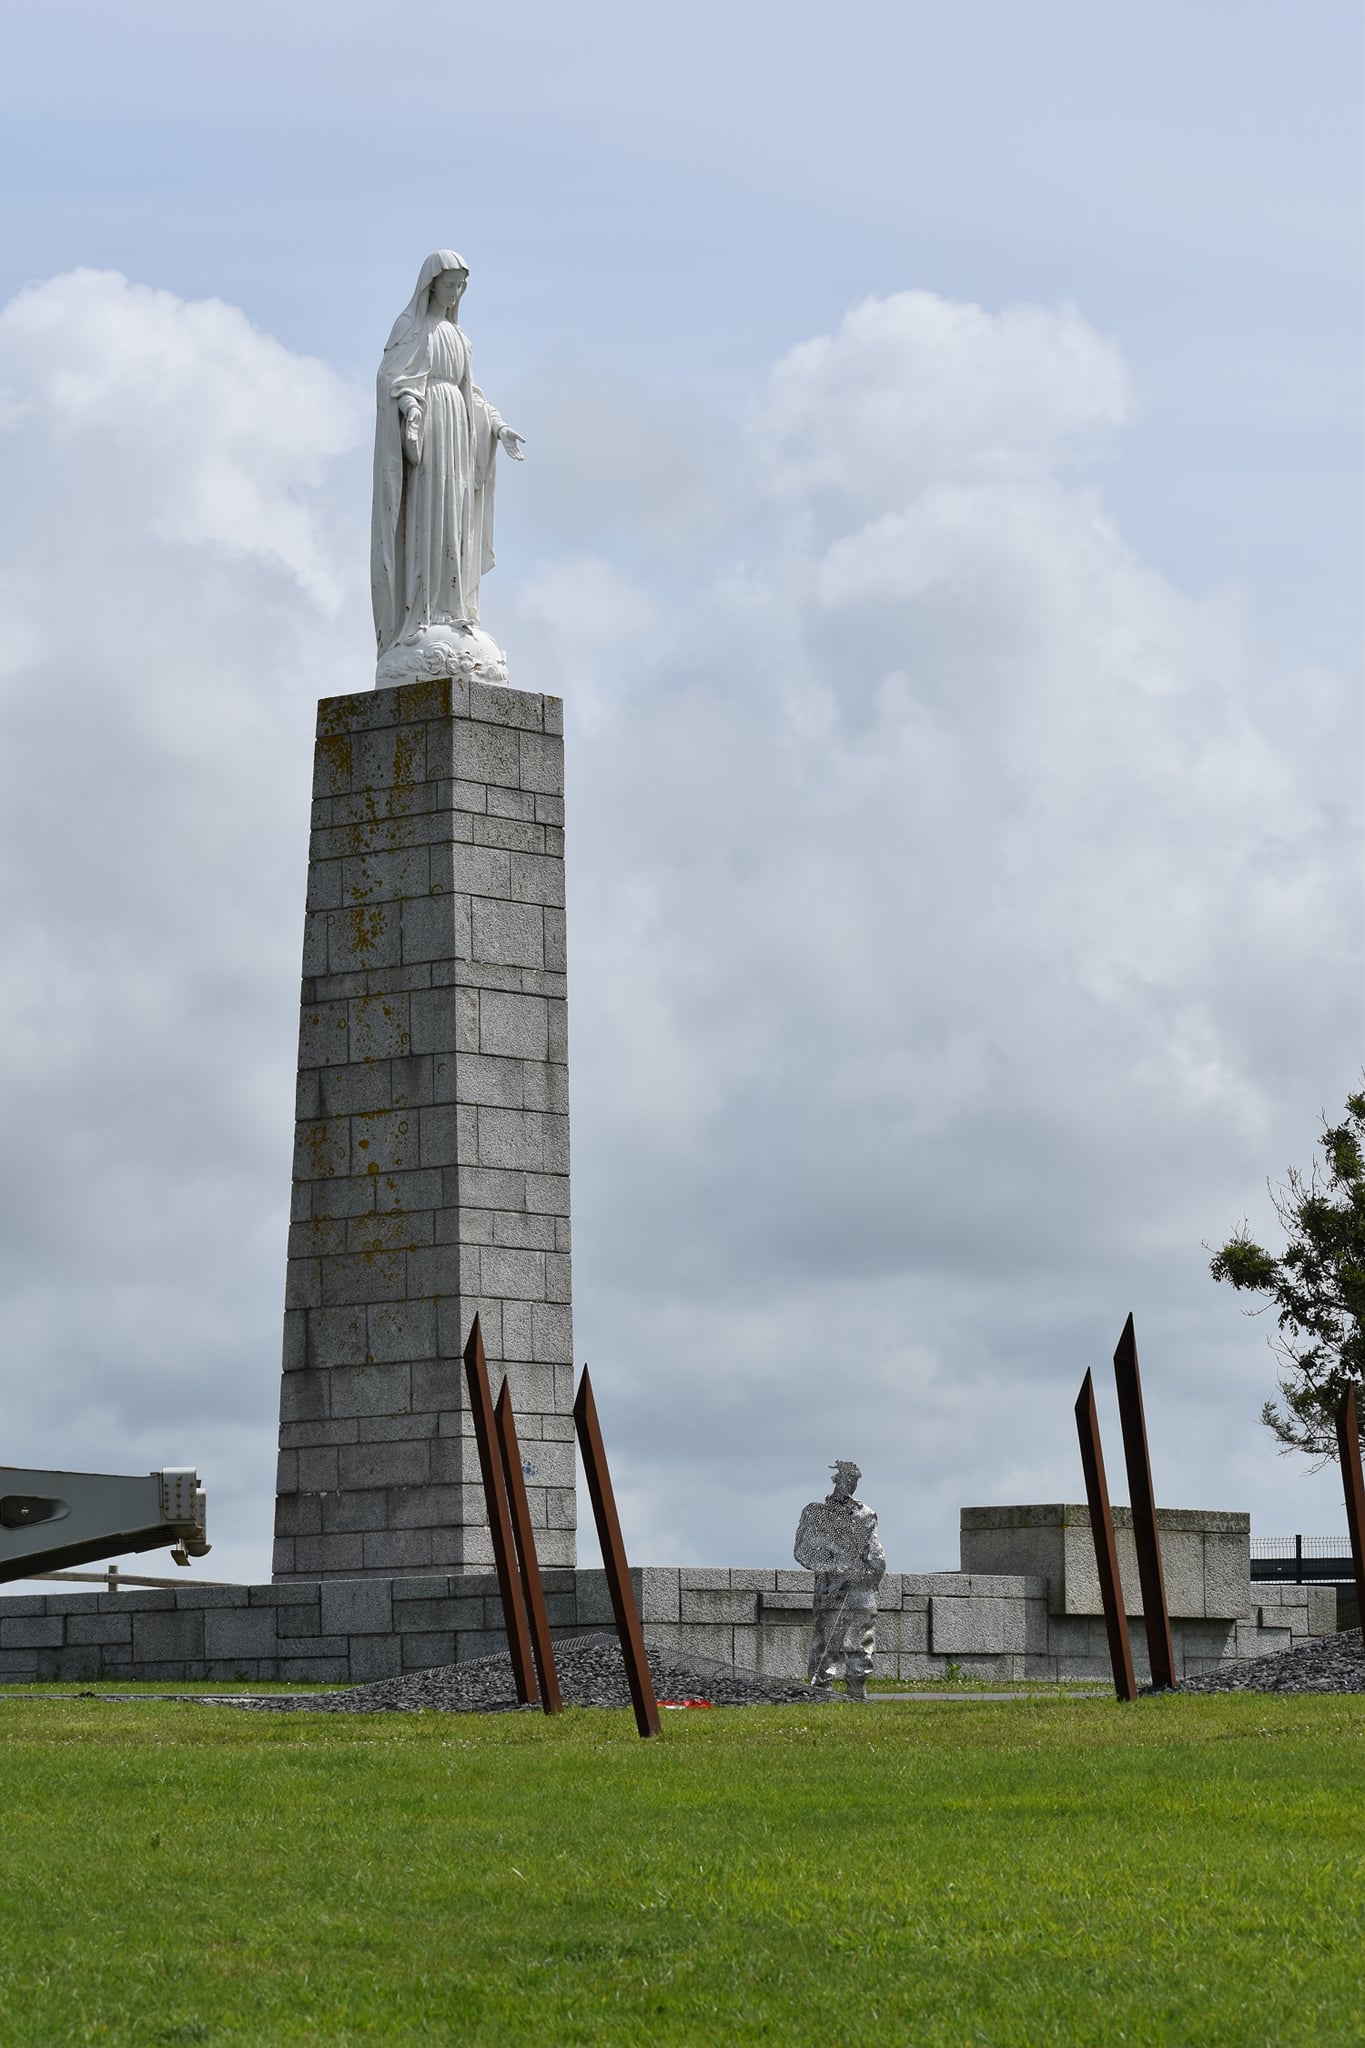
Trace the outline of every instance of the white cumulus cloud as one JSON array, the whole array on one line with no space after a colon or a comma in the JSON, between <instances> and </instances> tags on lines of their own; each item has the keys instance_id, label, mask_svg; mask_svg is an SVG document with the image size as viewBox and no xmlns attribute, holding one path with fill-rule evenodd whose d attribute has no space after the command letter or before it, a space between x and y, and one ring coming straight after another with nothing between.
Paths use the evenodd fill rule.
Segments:
<instances>
[{"instance_id":1,"label":"white cumulus cloud","mask_svg":"<svg viewBox=\"0 0 1365 2048\"><path fill-rule=\"evenodd\" d=\"M808 507L820 492L834 493L863 518L904 504L907 492L931 480L1025 473L1084 458L1126 416L1129 384L1121 355L1072 308L1012 307L997 315L920 290L864 301L849 312L833 335L816 337L794 348L776 367L752 414L753 432L770 449L780 493Z\"/></svg>"},{"instance_id":2,"label":"white cumulus cloud","mask_svg":"<svg viewBox=\"0 0 1365 2048\"><path fill-rule=\"evenodd\" d=\"M1100 462L1130 403L1122 357L1072 309L1014 308L996 316L914 292L865 304L777 365L729 459L727 531L744 539L694 572L652 639L596 664L594 721L570 753L575 795L572 888L579 1300L600 1306L632 1387L632 1449L650 1468L637 1508L655 1542L771 1559L771 1508L831 1457L873 1442L891 1531L904 1556L951 1563L958 1504L1075 1494L1070 1402L1085 1365L1105 1359L1129 1306L1147 1332L1154 1443L1167 1499L1203 1500L1215 1446L1232 1447L1210 1505L1268 1505L1285 1481L1256 1425L1266 1354L1208 1278L1201 1240L1230 1228L1274 1169L1310 1151L1318 1107L1339 1100L1356 1072L1360 938L1351 757L1304 744L1300 677L1267 672L1244 596L1180 591L1137 556L1104 508ZM542 607L526 637L538 683L560 660Z\"/></svg>"},{"instance_id":3,"label":"white cumulus cloud","mask_svg":"<svg viewBox=\"0 0 1365 2048\"><path fill-rule=\"evenodd\" d=\"M291 1098L292 1035L306 847L310 736L317 694L366 684L364 621L334 480L364 431L364 405L325 363L298 358L218 301L190 304L108 273L79 271L24 290L0 312L0 441L7 484L0 510L0 883L5 961L0 1007L10 1170L0 1194L0 1290L4 1294L12 1461L118 1469L197 1459L209 1477L230 1563L265 1554L253 1524L268 1497Z\"/></svg>"},{"instance_id":4,"label":"white cumulus cloud","mask_svg":"<svg viewBox=\"0 0 1365 2048\"><path fill-rule=\"evenodd\" d=\"M735 418L702 418L685 393L633 391L550 367L523 392L528 461L502 495L499 518L535 526L536 560L502 543L486 609L522 687L563 691L567 702L577 1330L598 1387L634 1553L655 1560L782 1563L796 1512L835 1455L859 1457L896 1566L953 1563L959 1504L1075 1495L1071 1399L1136 1309L1159 1485L1167 1500L1273 1511L1287 1483L1254 1419L1270 1377L1259 1333L1207 1279L1200 1240L1231 1227L1355 1080L1359 956L1352 703L1338 678L1280 673L1257 650L1255 592L1180 590L1139 557L1105 506L1104 479L1132 403L1122 352L1072 308L981 309L913 291L855 306L832 332L794 347ZM0 313L0 438L9 484L0 512L0 882L6 962L0 1024L11 1167L0 1198L12 1456L110 1467L198 1458L218 1507L218 1574L266 1570L312 723L315 698L368 685L366 395L255 330L239 311L83 271L25 290Z\"/></svg>"}]
</instances>

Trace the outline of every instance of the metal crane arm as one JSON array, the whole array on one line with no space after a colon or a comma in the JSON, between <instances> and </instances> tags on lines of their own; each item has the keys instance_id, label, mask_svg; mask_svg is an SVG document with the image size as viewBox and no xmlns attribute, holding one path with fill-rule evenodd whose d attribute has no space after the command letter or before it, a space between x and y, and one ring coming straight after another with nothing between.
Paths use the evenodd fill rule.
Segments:
<instances>
[{"instance_id":1,"label":"metal crane arm","mask_svg":"<svg viewBox=\"0 0 1365 2048\"><path fill-rule=\"evenodd\" d=\"M177 1565L206 1554L206 1498L194 1468L166 1468L141 1477L0 1467L0 1583L105 1558L172 1545Z\"/></svg>"}]
</instances>

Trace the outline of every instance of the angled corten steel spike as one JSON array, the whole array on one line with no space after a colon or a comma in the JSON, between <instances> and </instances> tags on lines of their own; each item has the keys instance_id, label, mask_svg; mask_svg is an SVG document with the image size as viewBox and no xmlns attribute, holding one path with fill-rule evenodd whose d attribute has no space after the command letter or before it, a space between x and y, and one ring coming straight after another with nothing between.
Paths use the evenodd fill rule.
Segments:
<instances>
[{"instance_id":1,"label":"angled corten steel spike","mask_svg":"<svg viewBox=\"0 0 1365 2048\"><path fill-rule=\"evenodd\" d=\"M659 1713L624 1548L588 1371L584 1366L574 1407L574 1419L613 1609L639 1734L643 1738L658 1734L660 1727Z\"/></svg>"},{"instance_id":2,"label":"angled corten steel spike","mask_svg":"<svg viewBox=\"0 0 1365 2048\"><path fill-rule=\"evenodd\" d=\"M494 1410L498 1442L518 1556L543 1709L547 1715L561 1712L562 1704L544 1594L536 1550L509 1386L505 1376Z\"/></svg>"},{"instance_id":3,"label":"angled corten steel spike","mask_svg":"<svg viewBox=\"0 0 1365 2048\"><path fill-rule=\"evenodd\" d=\"M1337 1405L1335 1421L1349 1535L1351 1544L1359 1617L1365 1643L1365 1482L1363 1478L1355 1386L1349 1385Z\"/></svg>"},{"instance_id":4,"label":"angled corten steel spike","mask_svg":"<svg viewBox=\"0 0 1365 2048\"><path fill-rule=\"evenodd\" d=\"M495 1438L496 1429L479 1318L477 1314L463 1354L496 1569L518 1700L532 1704L538 1699L522 1585L516 1562L510 1514L500 1454Z\"/></svg>"},{"instance_id":5,"label":"angled corten steel spike","mask_svg":"<svg viewBox=\"0 0 1365 2048\"><path fill-rule=\"evenodd\" d=\"M1142 1398L1133 1316L1129 1313L1113 1358L1130 1499L1130 1504L1152 1684L1155 1690L1174 1690L1176 1683L1173 1651Z\"/></svg>"},{"instance_id":6,"label":"angled corten steel spike","mask_svg":"<svg viewBox=\"0 0 1365 2048\"><path fill-rule=\"evenodd\" d=\"M1136 1700L1137 1690L1119 1572L1114 1530L1104 1469L1092 1375L1088 1369L1074 1406L1116 1695L1121 1700Z\"/></svg>"}]
</instances>

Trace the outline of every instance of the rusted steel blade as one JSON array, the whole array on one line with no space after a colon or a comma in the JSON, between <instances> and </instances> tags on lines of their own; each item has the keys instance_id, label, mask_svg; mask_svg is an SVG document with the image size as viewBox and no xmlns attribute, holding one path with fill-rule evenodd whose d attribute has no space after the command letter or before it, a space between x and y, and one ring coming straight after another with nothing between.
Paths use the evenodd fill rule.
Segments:
<instances>
[{"instance_id":1,"label":"rusted steel blade","mask_svg":"<svg viewBox=\"0 0 1365 2048\"><path fill-rule=\"evenodd\" d=\"M538 1698L525 1605L514 1550L514 1540L500 1454L495 1439L495 1423L480 1323L477 1314L463 1354L496 1569L518 1700L533 1704Z\"/></svg>"},{"instance_id":2,"label":"rusted steel blade","mask_svg":"<svg viewBox=\"0 0 1365 2048\"><path fill-rule=\"evenodd\" d=\"M1365 1643L1365 1483L1363 1479L1355 1386L1350 1384L1340 1399L1335 1414L1336 1429L1349 1534L1352 1552L1359 1618Z\"/></svg>"},{"instance_id":3,"label":"rusted steel blade","mask_svg":"<svg viewBox=\"0 0 1365 2048\"><path fill-rule=\"evenodd\" d=\"M660 1733L659 1713L619 1523L588 1370L584 1366L574 1407L574 1419L613 1609L639 1734L643 1738Z\"/></svg>"},{"instance_id":4,"label":"rusted steel blade","mask_svg":"<svg viewBox=\"0 0 1365 2048\"><path fill-rule=\"evenodd\" d=\"M1116 1696L1121 1700L1133 1701L1138 1695L1122 1593L1113 1523L1104 1468L1092 1374L1087 1371L1074 1407Z\"/></svg>"},{"instance_id":5,"label":"rusted steel blade","mask_svg":"<svg viewBox=\"0 0 1365 2048\"><path fill-rule=\"evenodd\" d=\"M1175 1666L1142 1397L1133 1317L1130 1311L1113 1358L1145 1628L1153 1689L1168 1690L1176 1687Z\"/></svg>"},{"instance_id":6,"label":"rusted steel blade","mask_svg":"<svg viewBox=\"0 0 1365 2048\"><path fill-rule=\"evenodd\" d=\"M534 1538L509 1386L505 1376L495 1408L495 1420L504 1478L519 1561L542 1705L547 1715L563 1711L544 1593Z\"/></svg>"}]
</instances>

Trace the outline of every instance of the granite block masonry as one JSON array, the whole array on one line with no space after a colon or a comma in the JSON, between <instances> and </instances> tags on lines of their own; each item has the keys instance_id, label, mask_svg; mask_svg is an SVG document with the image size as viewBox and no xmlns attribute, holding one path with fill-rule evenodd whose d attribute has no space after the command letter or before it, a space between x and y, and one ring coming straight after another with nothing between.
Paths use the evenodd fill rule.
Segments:
<instances>
[{"instance_id":1,"label":"granite block masonry","mask_svg":"<svg viewBox=\"0 0 1365 2048\"><path fill-rule=\"evenodd\" d=\"M1046 1504L963 1508L960 1512L960 1554L962 1571L980 1574L1006 1570L1047 1579L1051 1612L1058 1616L1100 1617L1103 1610L1088 1507L1081 1504ZM1246 1513L1210 1510L1160 1509L1157 1515L1169 1616L1174 1620L1231 1622L1251 1617L1253 1599L1250 1571L1250 1517ZM1130 1618L1143 1613L1131 1508L1116 1504L1112 1511L1125 1609Z\"/></svg>"},{"instance_id":2,"label":"granite block masonry","mask_svg":"<svg viewBox=\"0 0 1365 2048\"><path fill-rule=\"evenodd\" d=\"M274 1579L315 1581L487 1569L492 1554L462 1376L461 1351L477 1311L495 1385L508 1373L540 1558L549 1569L575 1565L575 1531L564 897L562 704L556 698L441 677L319 703L300 1018L296 1135L279 1437Z\"/></svg>"},{"instance_id":3,"label":"granite block masonry","mask_svg":"<svg viewBox=\"0 0 1365 2048\"><path fill-rule=\"evenodd\" d=\"M40 1680L275 1681L357 1683L506 1650L501 1604L493 1573L451 1573L251 1586L194 1584L156 1590L0 1596L0 1686ZM1102 1620L1054 1612L1042 1576L887 1573L879 1590L873 1678L1087 1679L1108 1687L1110 1670ZM813 1574L771 1569L695 1569L646 1566L630 1572L647 1643L670 1657L702 1654L775 1676L803 1676L812 1621ZM1230 1658L1271 1654L1331 1633L1337 1624L1334 1587L1258 1584L1248 1619L1177 1619L1171 1624L1180 1676L1203 1675ZM556 1638L615 1627L603 1570L546 1570L544 1581L550 1621ZM1145 1644L1134 1641L1135 1659L1143 1670Z\"/></svg>"}]
</instances>

